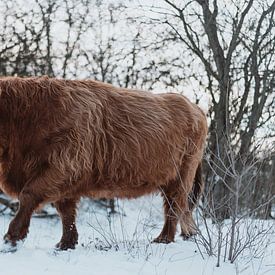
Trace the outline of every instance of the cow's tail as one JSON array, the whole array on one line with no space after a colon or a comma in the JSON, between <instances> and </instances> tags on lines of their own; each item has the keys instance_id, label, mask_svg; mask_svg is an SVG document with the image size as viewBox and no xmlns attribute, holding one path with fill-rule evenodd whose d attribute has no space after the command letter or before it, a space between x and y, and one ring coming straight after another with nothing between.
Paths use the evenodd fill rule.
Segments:
<instances>
[{"instance_id":1,"label":"cow's tail","mask_svg":"<svg viewBox=\"0 0 275 275\"><path fill-rule=\"evenodd\" d=\"M190 192L188 200L189 208L191 211L195 208L198 203L199 200L204 188L204 183L202 173L202 163L200 163L197 168L196 172L192 189L192 191Z\"/></svg>"}]
</instances>

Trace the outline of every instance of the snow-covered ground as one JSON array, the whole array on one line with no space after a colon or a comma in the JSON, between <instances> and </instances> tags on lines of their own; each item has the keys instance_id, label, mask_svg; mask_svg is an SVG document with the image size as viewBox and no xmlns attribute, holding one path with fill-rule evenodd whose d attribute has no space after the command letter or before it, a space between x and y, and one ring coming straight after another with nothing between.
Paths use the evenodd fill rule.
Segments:
<instances>
[{"instance_id":1,"label":"snow-covered ground","mask_svg":"<svg viewBox=\"0 0 275 275\"><path fill-rule=\"evenodd\" d=\"M54 274L58 275L107 274L118 275L139 274L193 274L221 274L225 275L240 274L260 274L271 275L275 274L275 237L271 235L271 244L264 250L264 254L258 258L252 258L247 255L241 258L233 264L222 262L220 267L216 267L216 258L205 255L203 259L194 240L184 241L177 235L176 242L168 245L151 243L152 238L157 236L162 227L163 222L161 198L156 195L129 201L119 201L119 214L109 217L104 209L100 208L95 204L86 199L80 204L77 224L79 233L79 243L76 249L64 252L58 252L54 250L54 245L58 242L61 235L61 224L58 218L46 219L32 218L29 235L20 248L14 253L0 253L0 275L29 275ZM7 229L11 217L3 214L0 218L0 237L2 237Z\"/></svg>"}]
</instances>

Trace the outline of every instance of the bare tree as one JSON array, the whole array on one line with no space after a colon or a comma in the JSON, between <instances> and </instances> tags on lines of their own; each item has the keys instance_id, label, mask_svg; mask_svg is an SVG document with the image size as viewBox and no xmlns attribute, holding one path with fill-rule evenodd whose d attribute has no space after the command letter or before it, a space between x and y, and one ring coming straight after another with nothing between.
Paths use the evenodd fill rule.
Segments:
<instances>
[{"instance_id":1,"label":"bare tree","mask_svg":"<svg viewBox=\"0 0 275 275\"><path fill-rule=\"evenodd\" d=\"M0 35L2 43L1 42L0 59L0 73L3 75L28 75L36 73L41 69L41 65L39 41L41 40L42 29L36 26L35 21L35 12L30 12L26 17L26 12L15 5L17 4L10 1L0 3L3 9L3 16L1 22Z\"/></svg>"},{"instance_id":2,"label":"bare tree","mask_svg":"<svg viewBox=\"0 0 275 275\"><path fill-rule=\"evenodd\" d=\"M232 169L236 169L239 174L254 155L257 130L270 124L274 113L275 95L274 97L275 61L275 30L274 19L275 1L264 2L255 0L243 1L211 1L207 0L179 1L164 0L165 5L154 9L160 16L157 22L167 26L167 31L163 40L168 41L167 36L179 43L200 61L201 66L197 71L197 79L200 79L202 86L206 87L211 96L213 105L210 111L211 121L209 139L209 151L211 164L214 169L207 168L206 174L208 182L215 181L208 200L213 198L212 205L216 209L218 217L222 220L230 215L229 211L233 203L230 197L230 186L235 177L230 177ZM236 160L232 163L228 157L228 143L234 149Z\"/></svg>"},{"instance_id":3,"label":"bare tree","mask_svg":"<svg viewBox=\"0 0 275 275\"><path fill-rule=\"evenodd\" d=\"M57 7L56 1L50 0L45 1L35 0L39 8L38 16L41 17L42 25L42 33L40 43L45 43L45 50L44 63L45 69L44 67L45 74L49 75L50 76L54 76L53 64L52 43L52 26L53 26L52 22L52 18L57 9L58 5Z\"/></svg>"}]
</instances>

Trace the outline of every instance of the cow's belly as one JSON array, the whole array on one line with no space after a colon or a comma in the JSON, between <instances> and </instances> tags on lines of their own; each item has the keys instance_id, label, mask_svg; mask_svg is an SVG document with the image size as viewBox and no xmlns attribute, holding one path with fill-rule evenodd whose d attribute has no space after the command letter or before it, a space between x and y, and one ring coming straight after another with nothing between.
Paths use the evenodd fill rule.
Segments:
<instances>
[{"instance_id":1,"label":"cow's belly","mask_svg":"<svg viewBox=\"0 0 275 275\"><path fill-rule=\"evenodd\" d=\"M143 184L143 185L132 187L134 186L124 187L112 188L108 189L104 188L94 188L96 189L90 188L89 191L83 196L88 196L94 198L105 198L109 199L114 198L126 198L130 199L131 198L135 198L148 194L158 192L159 190L158 186L151 184Z\"/></svg>"}]
</instances>

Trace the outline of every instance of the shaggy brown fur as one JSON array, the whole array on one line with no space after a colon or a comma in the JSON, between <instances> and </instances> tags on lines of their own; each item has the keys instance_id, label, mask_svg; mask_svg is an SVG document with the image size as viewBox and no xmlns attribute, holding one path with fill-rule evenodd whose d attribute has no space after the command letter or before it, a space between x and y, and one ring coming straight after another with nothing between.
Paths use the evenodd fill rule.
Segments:
<instances>
[{"instance_id":1,"label":"shaggy brown fur","mask_svg":"<svg viewBox=\"0 0 275 275\"><path fill-rule=\"evenodd\" d=\"M192 218L192 211L196 202L188 202L188 194L197 201L201 189L200 172L197 173L198 188L192 187L197 168L201 161L207 130L206 118L202 111L183 96L176 94L166 94L156 95L146 92L116 88L110 85L95 81L76 81L52 79L47 77L33 78L11 78L0 78L0 187L8 194L19 199L20 209L10 224L8 232L4 237L6 241L14 245L20 240L26 237L32 213L38 207L48 202L54 203L61 217L63 225L63 236L57 247L61 249L73 248L77 242L77 232L75 224L76 206L81 196L88 196L102 198L133 198L160 190L164 199L165 221L164 227L156 242L173 242L178 221L180 222L183 236L188 237L194 233L194 222Z\"/></svg>"}]
</instances>

